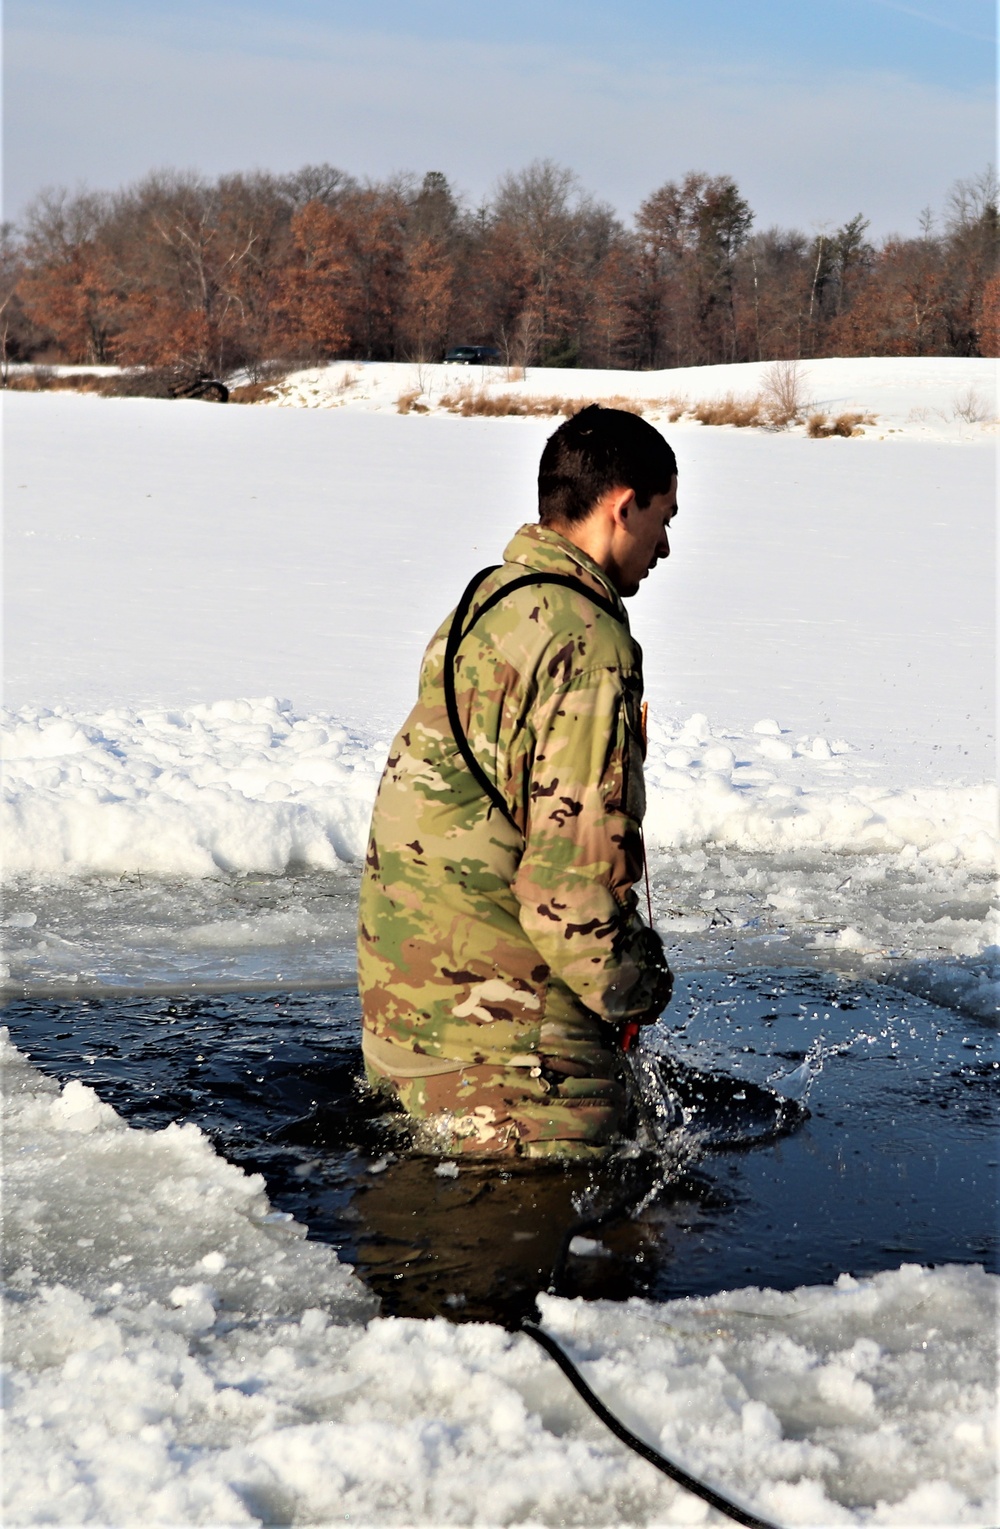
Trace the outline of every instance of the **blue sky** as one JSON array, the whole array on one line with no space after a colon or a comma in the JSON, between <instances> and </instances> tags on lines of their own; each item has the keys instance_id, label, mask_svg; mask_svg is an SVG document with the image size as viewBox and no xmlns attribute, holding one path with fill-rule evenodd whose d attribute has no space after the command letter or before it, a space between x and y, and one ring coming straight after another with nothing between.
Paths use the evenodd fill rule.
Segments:
<instances>
[{"instance_id":1,"label":"blue sky","mask_svg":"<svg viewBox=\"0 0 1000 1529\"><path fill-rule=\"evenodd\" d=\"M5 11L4 204L13 217L42 185L114 187L153 168L172 166L209 173L260 167L280 171L324 159L362 176L440 169L473 204L486 197L499 174L547 156L576 170L584 187L629 216L649 191L692 168L733 174L757 213L758 226L831 227L862 210L878 232L914 232L923 206L940 207L953 180L976 173L995 157L995 9L991 0L701 0L618 0L510 0L503 8L444 0L383 0L377 7L329 0L7 0Z\"/></svg>"}]
</instances>

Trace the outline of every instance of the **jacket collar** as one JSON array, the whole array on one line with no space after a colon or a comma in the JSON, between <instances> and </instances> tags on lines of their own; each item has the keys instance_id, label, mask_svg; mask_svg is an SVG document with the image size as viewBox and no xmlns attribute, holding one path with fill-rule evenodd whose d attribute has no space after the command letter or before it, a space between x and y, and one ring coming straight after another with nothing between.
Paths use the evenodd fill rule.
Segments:
<instances>
[{"instance_id":1,"label":"jacket collar","mask_svg":"<svg viewBox=\"0 0 1000 1529\"><path fill-rule=\"evenodd\" d=\"M627 615L621 598L605 574L591 557L555 530L535 523L530 523L521 527L504 550L504 563L516 563L536 572L568 574L579 579L582 584L592 586L597 593L610 600L620 612L627 627Z\"/></svg>"}]
</instances>

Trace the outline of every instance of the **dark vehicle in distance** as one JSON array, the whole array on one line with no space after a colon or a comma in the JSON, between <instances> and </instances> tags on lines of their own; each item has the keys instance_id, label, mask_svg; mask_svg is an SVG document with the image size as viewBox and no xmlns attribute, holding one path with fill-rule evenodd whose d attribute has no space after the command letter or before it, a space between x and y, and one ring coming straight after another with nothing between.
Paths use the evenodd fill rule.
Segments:
<instances>
[{"instance_id":1,"label":"dark vehicle in distance","mask_svg":"<svg viewBox=\"0 0 1000 1529\"><path fill-rule=\"evenodd\" d=\"M465 365L491 365L497 363L500 359L500 352L496 348L484 346L456 346L447 350L444 357L444 364Z\"/></svg>"}]
</instances>

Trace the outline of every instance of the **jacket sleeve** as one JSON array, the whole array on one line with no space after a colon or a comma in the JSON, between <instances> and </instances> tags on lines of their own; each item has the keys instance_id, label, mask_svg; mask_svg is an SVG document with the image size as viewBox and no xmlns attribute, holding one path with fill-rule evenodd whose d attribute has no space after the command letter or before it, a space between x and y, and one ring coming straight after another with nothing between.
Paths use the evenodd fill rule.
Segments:
<instances>
[{"instance_id":1,"label":"jacket sleeve","mask_svg":"<svg viewBox=\"0 0 1000 1529\"><path fill-rule=\"evenodd\" d=\"M634 884L642 873L640 826L644 805L637 694L616 667L580 671L536 708L534 754L527 789L525 848L513 885L523 930L554 975L569 987L587 1007L609 1022L654 1020L670 998L671 979L659 937L639 919Z\"/></svg>"}]
</instances>

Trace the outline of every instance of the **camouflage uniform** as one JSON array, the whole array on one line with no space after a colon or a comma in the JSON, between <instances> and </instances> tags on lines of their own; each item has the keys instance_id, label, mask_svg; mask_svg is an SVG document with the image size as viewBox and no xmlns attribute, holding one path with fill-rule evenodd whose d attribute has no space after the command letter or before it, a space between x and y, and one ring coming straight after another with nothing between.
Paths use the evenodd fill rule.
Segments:
<instances>
[{"instance_id":1,"label":"camouflage uniform","mask_svg":"<svg viewBox=\"0 0 1000 1529\"><path fill-rule=\"evenodd\" d=\"M623 1092L614 1061L617 1030L623 1021L654 1019L670 994L660 940L639 919L633 885L641 874L642 765L641 662L620 598L591 558L550 528L528 524L509 543L502 567L488 575L472 602L455 666L457 711L475 758L502 796L509 818L492 804L461 756L447 716L442 673L451 616L441 625L424 654L418 701L392 746L375 805L359 909L359 982L363 1005L365 1058L370 1081L390 1088L444 1150L531 1156L599 1155L622 1116ZM570 575L615 610L613 616L581 591L545 583L517 589L477 620L476 613L496 590L531 572Z\"/></svg>"}]
</instances>

